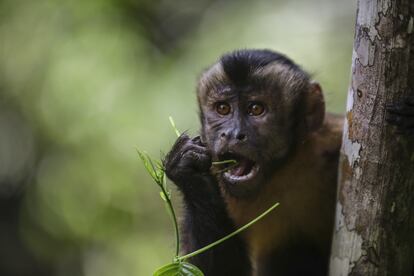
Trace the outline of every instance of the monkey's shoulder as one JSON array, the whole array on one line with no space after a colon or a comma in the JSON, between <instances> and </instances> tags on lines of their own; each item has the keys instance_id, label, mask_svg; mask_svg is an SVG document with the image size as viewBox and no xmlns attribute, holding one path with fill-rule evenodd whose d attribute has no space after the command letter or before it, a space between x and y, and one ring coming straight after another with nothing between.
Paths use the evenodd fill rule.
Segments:
<instances>
[{"instance_id":1,"label":"monkey's shoulder","mask_svg":"<svg viewBox=\"0 0 414 276\"><path fill-rule=\"evenodd\" d=\"M312 134L311 137L312 149L316 155L323 159L335 159L338 157L341 144L342 137L343 125L344 117L340 115L329 113L327 113L325 117L324 123L320 129Z\"/></svg>"}]
</instances>

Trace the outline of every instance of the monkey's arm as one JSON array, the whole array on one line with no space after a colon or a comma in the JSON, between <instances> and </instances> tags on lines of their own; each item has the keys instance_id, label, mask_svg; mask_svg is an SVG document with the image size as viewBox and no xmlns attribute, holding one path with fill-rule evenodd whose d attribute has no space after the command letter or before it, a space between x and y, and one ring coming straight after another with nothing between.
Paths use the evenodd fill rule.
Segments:
<instances>
[{"instance_id":1,"label":"monkey's arm","mask_svg":"<svg viewBox=\"0 0 414 276\"><path fill-rule=\"evenodd\" d=\"M181 135L164 161L165 171L167 175L177 186L182 193L184 198L185 210L182 228L183 235L182 242L185 252L183 253L189 253L209 244L225 236L235 230L233 224L228 215L216 181L209 171L211 164L211 158L208 149L203 145L198 137L191 139L186 135ZM236 236L213 248L203 253L192 258L190 261L201 269L206 276L213 275L246 275L250 274L250 265L246 250L244 245L240 238Z\"/></svg>"}]
</instances>

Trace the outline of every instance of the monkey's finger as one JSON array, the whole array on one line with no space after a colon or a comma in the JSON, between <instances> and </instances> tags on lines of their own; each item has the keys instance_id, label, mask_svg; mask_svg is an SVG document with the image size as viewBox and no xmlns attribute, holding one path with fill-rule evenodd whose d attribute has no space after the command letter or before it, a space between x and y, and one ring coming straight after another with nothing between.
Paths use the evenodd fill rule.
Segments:
<instances>
[{"instance_id":1,"label":"monkey's finger","mask_svg":"<svg viewBox=\"0 0 414 276\"><path fill-rule=\"evenodd\" d=\"M171 150L171 152L173 152L177 150L178 148L182 148L182 146L186 144L190 139L190 137L186 134L184 133L180 135L175 142Z\"/></svg>"},{"instance_id":2,"label":"monkey's finger","mask_svg":"<svg viewBox=\"0 0 414 276\"><path fill-rule=\"evenodd\" d=\"M200 136L196 136L191 139L194 143L198 143L202 141L201 140Z\"/></svg>"},{"instance_id":3,"label":"monkey's finger","mask_svg":"<svg viewBox=\"0 0 414 276\"><path fill-rule=\"evenodd\" d=\"M177 167L181 168L177 171L185 170L186 167L193 167L193 163L197 163L199 160L212 160L210 154L205 147L200 147L202 146L195 145L188 139L183 145L179 145L176 147L174 147L166 157L163 163L165 168L166 172L175 172ZM210 162L209 166L211 165L211 161Z\"/></svg>"},{"instance_id":4,"label":"monkey's finger","mask_svg":"<svg viewBox=\"0 0 414 276\"><path fill-rule=\"evenodd\" d=\"M209 152L206 147L197 145L192 143L187 143L182 147L182 151L184 152L191 151L199 152L197 153L209 154Z\"/></svg>"},{"instance_id":5,"label":"monkey's finger","mask_svg":"<svg viewBox=\"0 0 414 276\"><path fill-rule=\"evenodd\" d=\"M182 158L180 166L184 168L192 168L201 171L208 171L211 165L211 157L207 154L198 153L193 151L189 151L184 154Z\"/></svg>"},{"instance_id":6,"label":"monkey's finger","mask_svg":"<svg viewBox=\"0 0 414 276\"><path fill-rule=\"evenodd\" d=\"M204 146L206 146L202 141L200 136L194 136L196 137L192 138L192 141L196 144L200 146L206 147Z\"/></svg>"},{"instance_id":7,"label":"monkey's finger","mask_svg":"<svg viewBox=\"0 0 414 276\"><path fill-rule=\"evenodd\" d=\"M194 143L192 139L187 135L186 134L182 134L178 137L169 154L167 155L171 156L169 157L177 155L177 153L182 153L185 151L192 150L201 151L206 151L205 147Z\"/></svg>"}]
</instances>

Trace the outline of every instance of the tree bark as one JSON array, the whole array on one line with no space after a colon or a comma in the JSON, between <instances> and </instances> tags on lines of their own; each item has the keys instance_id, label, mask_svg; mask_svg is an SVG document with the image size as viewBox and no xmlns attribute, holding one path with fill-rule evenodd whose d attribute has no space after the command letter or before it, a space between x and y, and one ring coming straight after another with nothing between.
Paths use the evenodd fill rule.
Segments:
<instances>
[{"instance_id":1,"label":"tree bark","mask_svg":"<svg viewBox=\"0 0 414 276\"><path fill-rule=\"evenodd\" d=\"M339 170L337 208L333 241L329 272L331 276L354 275L383 275L398 276L411 275L413 269L414 249L414 137L398 136L394 128L385 122L386 105L401 101L410 93L408 88L414 88L414 39L413 32L414 0L359 0L358 6L352 68L352 78L349 90Z\"/></svg>"}]
</instances>

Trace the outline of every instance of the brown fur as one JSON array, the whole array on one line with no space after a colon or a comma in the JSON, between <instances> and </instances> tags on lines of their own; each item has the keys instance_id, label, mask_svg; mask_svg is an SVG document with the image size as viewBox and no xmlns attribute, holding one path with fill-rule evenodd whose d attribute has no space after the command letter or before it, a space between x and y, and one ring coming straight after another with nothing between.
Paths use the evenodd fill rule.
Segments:
<instances>
[{"instance_id":1,"label":"brown fur","mask_svg":"<svg viewBox=\"0 0 414 276\"><path fill-rule=\"evenodd\" d=\"M321 247L322 252L329 253L332 232L335 204L337 170L337 165L340 146L343 121L343 117L327 114L322 127L310 134L297 148L294 154L285 165L277 170L258 196L252 199L240 199L224 195L230 217L234 220L237 227L244 225L253 219L276 202L280 202L280 206L267 216L243 233L243 237L248 245L253 267L263 258L269 255L273 249L280 248L283 244L296 237L304 235Z\"/></svg>"}]
</instances>

